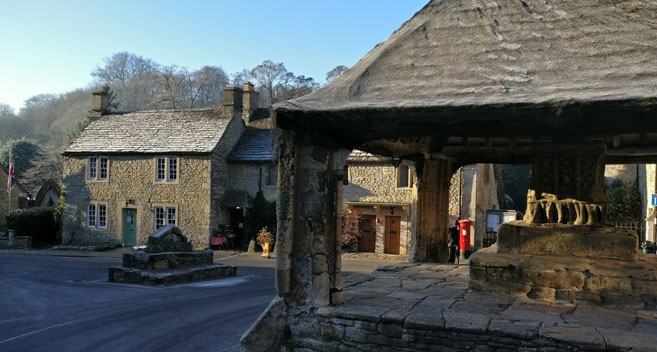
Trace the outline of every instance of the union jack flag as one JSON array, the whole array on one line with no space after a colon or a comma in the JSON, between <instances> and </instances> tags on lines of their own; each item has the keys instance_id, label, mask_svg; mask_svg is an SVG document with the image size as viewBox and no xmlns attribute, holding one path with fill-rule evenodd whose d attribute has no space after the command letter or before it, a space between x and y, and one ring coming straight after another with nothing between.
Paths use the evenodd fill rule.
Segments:
<instances>
[{"instance_id":1,"label":"union jack flag","mask_svg":"<svg viewBox=\"0 0 657 352\"><path fill-rule=\"evenodd\" d=\"M13 156L12 157L10 153L9 162L9 168L7 184L7 191L10 192L14 185L15 181L14 163L15 163Z\"/></svg>"}]
</instances>

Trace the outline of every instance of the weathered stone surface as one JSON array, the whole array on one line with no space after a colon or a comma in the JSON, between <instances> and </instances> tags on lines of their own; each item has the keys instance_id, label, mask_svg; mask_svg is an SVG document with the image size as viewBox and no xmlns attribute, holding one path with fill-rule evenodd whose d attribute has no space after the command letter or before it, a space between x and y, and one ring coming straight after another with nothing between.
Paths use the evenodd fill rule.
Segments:
<instances>
[{"instance_id":1,"label":"weathered stone surface","mask_svg":"<svg viewBox=\"0 0 657 352\"><path fill-rule=\"evenodd\" d=\"M500 225L498 235L498 253L507 253L537 255L551 255L565 257L571 256L589 258L599 258L629 260L638 260L638 238L635 232L623 231L617 231L613 228L554 224L529 225L521 221L515 221Z\"/></svg>"},{"instance_id":2,"label":"weathered stone surface","mask_svg":"<svg viewBox=\"0 0 657 352\"><path fill-rule=\"evenodd\" d=\"M144 251L148 253L177 252L192 252L192 245L187 240L179 228L171 224L169 224L155 231L149 236L146 249Z\"/></svg>"},{"instance_id":3,"label":"weathered stone surface","mask_svg":"<svg viewBox=\"0 0 657 352\"><path fill-rule=\"evenodd\" d=\"M240 340L240 348L242 352L276 352L280 351L285 336L284 332L286 321L285 301L280 297L275 297L256 321L242 337Z\"/></svg>"},{"instance_id":4,"label":"weathered stone surface","mask_svg":"<svg viewBox=\"0 0 657 352\"><path fill-rule=\"evenodd\" d=\"M503 319L492 319L488 327L489 332L505 336L509 336L518 337L527 340L533 339L537 337L541 323L537 321L511 321Z\"/></svg>"},{"instance_id":5,"label":"weathered stone surface","mask_svg":"<svg viewBox=\"0 0 657 352\"><path fill-rule=\"evenodd\" d=\"M171 285L190 282L218 279L234 276L236 275L236 267L219 264L208 265L195 267L189 267L175 270L165 271L151 271L132 268L116 267L109 268L108 277L108 281L113 282L117 282L148 285Z\"/></svg>"},{"instance_id":6,"label":"weathered stone surface","mask_svg":"<svg viewBox=\"0 0 657 352\"><path fill-rule=\"evenodd\" d=\"M580 348L603 350L606 348L604 339L601 334L592 328L580 327L565 327L562 326L558 327L542 327L539 332L540 337L559 342L566 343L569 345L574 345Z\"/></svg>"},{"instance_id":7,"label":"weathered stone surface","mask_svg":"<svg viewBox=\"0 0 657 352\"><path fill-rule=\"evenodd\" d=\"M213 251L209 250L190 252L174 252L154 253L136 252L123 254L123 267L147 270L167 270L191 266L208 265L213 264Z\"/></svg>"},{"instance_id":8,"label":"weathered stone surface","mask_svg":"<svg viewBox=\"0 0 657 352\"><path fill-rule=\"evenodd\" d=\"M491 320L487 316L480 314L476 314L460 312L444 312L443 314L445 321L445 328L448 329L467 330L470 331L483 333L487 330L488 324Z\"/></svg>"}]
</instances>

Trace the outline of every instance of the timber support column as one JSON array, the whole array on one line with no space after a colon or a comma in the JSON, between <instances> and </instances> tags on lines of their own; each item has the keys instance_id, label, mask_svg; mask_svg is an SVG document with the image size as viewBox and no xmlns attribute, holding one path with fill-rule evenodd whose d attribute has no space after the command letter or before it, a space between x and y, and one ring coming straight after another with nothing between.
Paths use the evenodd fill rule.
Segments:
<instances>
[{"instance_id":1,"label":"timber support column","mask_svg":"<svg viewBox=\"0 0 657 352\"><path fill-rule=\"evenodd\" d=\"M416 234L411 247L410 262L444 262L448 260L449 190L452 173L452 168L448 160L438 160L424 159L416 165L418 183L417 194L417 217Z\"/></svg>"}]
</instances>

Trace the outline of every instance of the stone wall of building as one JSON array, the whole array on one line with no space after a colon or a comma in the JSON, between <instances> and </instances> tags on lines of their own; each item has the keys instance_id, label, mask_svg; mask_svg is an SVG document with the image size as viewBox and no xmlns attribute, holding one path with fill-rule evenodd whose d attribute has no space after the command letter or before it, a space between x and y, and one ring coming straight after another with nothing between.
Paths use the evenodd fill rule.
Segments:
<instances>
[{"instance_id":1,"label":"stone wall of building","mask_svg":"<svg viewBox=\"0 0 657 352\"><path fill-rule=\"evenodd\" d=\"M209 232L219 230L220 225L229 224L229 216L227 212L221 208L221 201L227 188L229 164L225 160L238 141L245 129L244 121L241 118L241 110L232 118L212 153L211 158L210 172L211 178L210 193L211 195L208 203L210 215Z\"/></svg>"},{"instance_id":2,"label":"stone wall of building","mask_svg":"<svg viewBox=\"0 0 657 352\"><path fill-rule=\"evenodd\" d=\"M137 209L137 244L145 245L148 237L154 230L154 206L176 207L177 224L192 243L195 248L206 248L209 244L211 215L210 210L211 195L210 190L210 155L178 155L178 183L155 182L155 155L109 155L108 181L89 181L85 179L87 156L65 156L63 164L65 195L65 208L63 218L63 244L80 245L113 245L122 243L122 212L124 208ZM87 227L87 206L91 203L107 204L107 225L105 229Z\"/></svg>"},{"instance_id":3,"label":"stone wall of building","mask_svg":"<svg viewBox=\"0 0 657 352\"><path fill-rule=\"evenodd\" d=\"M232 191L241 191L247 193L252 199L258 191L262 191L265 197L269 201L276 201L277 195L277 189L276 184L272 185L267 185L268 167L277 167L277 165L245 164L231 163L228 167L228 189Z\"/></svg>"},{"instance_id":4,"label":"stone wall of building","mask_svg":"<svg viewBox=\"0 0 657 352\"><path fill-rule=\"evenodd\" d=\"M625 182L634 182L637 176L638 166L637 164L610 164L605 166L605 173L604 175L607 180L612 179L619 179Z\"/></svg>"},{"instance_id":5,"label":"stone wall of building","mask_svg":"<svg viewBox=\"0 0 657 352\"><path fill-rule=\"evenodd\" d=\"M410 204L413 202L412 187L402 188L397 188L397 169L391 165L370 164L358 165L349 165L348 174L349 184L343 187L343 199L347 202L362 202L385 203ZM415 172L413 167L411 167L413 173Z\"/></svg>"}]
</instances>

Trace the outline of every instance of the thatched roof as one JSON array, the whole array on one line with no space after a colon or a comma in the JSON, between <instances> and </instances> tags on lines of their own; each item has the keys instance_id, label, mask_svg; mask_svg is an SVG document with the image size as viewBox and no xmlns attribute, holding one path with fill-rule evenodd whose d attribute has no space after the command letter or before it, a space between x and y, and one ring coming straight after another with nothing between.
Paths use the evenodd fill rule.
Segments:
<instances>
[{"instance_id":1,"label":"thatched roof","mask_svg":"<svg viewBox=\"0 0 657 352\"><path fill-rule=\"evenodd\" d=\"M494 110L504 106L533 107L563 107L569 104L606 103L617 105L621 102L634 101L645 107L645 100L657 99L657 1L587 0L499 0L493 1L433 0L382 43L378 45L352 67L324 87L309 95L275 105L278 125L301 123L307 127L314 123L338 126L335 122L348 116L352 121L361 119L380 120L413 112L418 120L428 119L459 120L460 109L475 110ZM498 113L490 117L503 118L504 113ZM432 111L428 116L417 111Z\"/></svg>"},{"instance_id":2,"label":"thatched roof","mask_svg":"<svg viewBox=\"0 0 657 352\"><path fill-rule=\"evenodd\" d=\"M64 154L81 153L210 153L218 143L230 121L230 116L225 117L222 109L192 109L188 110L162 110L142 111L126 113L114 113L93 119L88 125L66 150Z\"/></svg>"}]
</instances>

